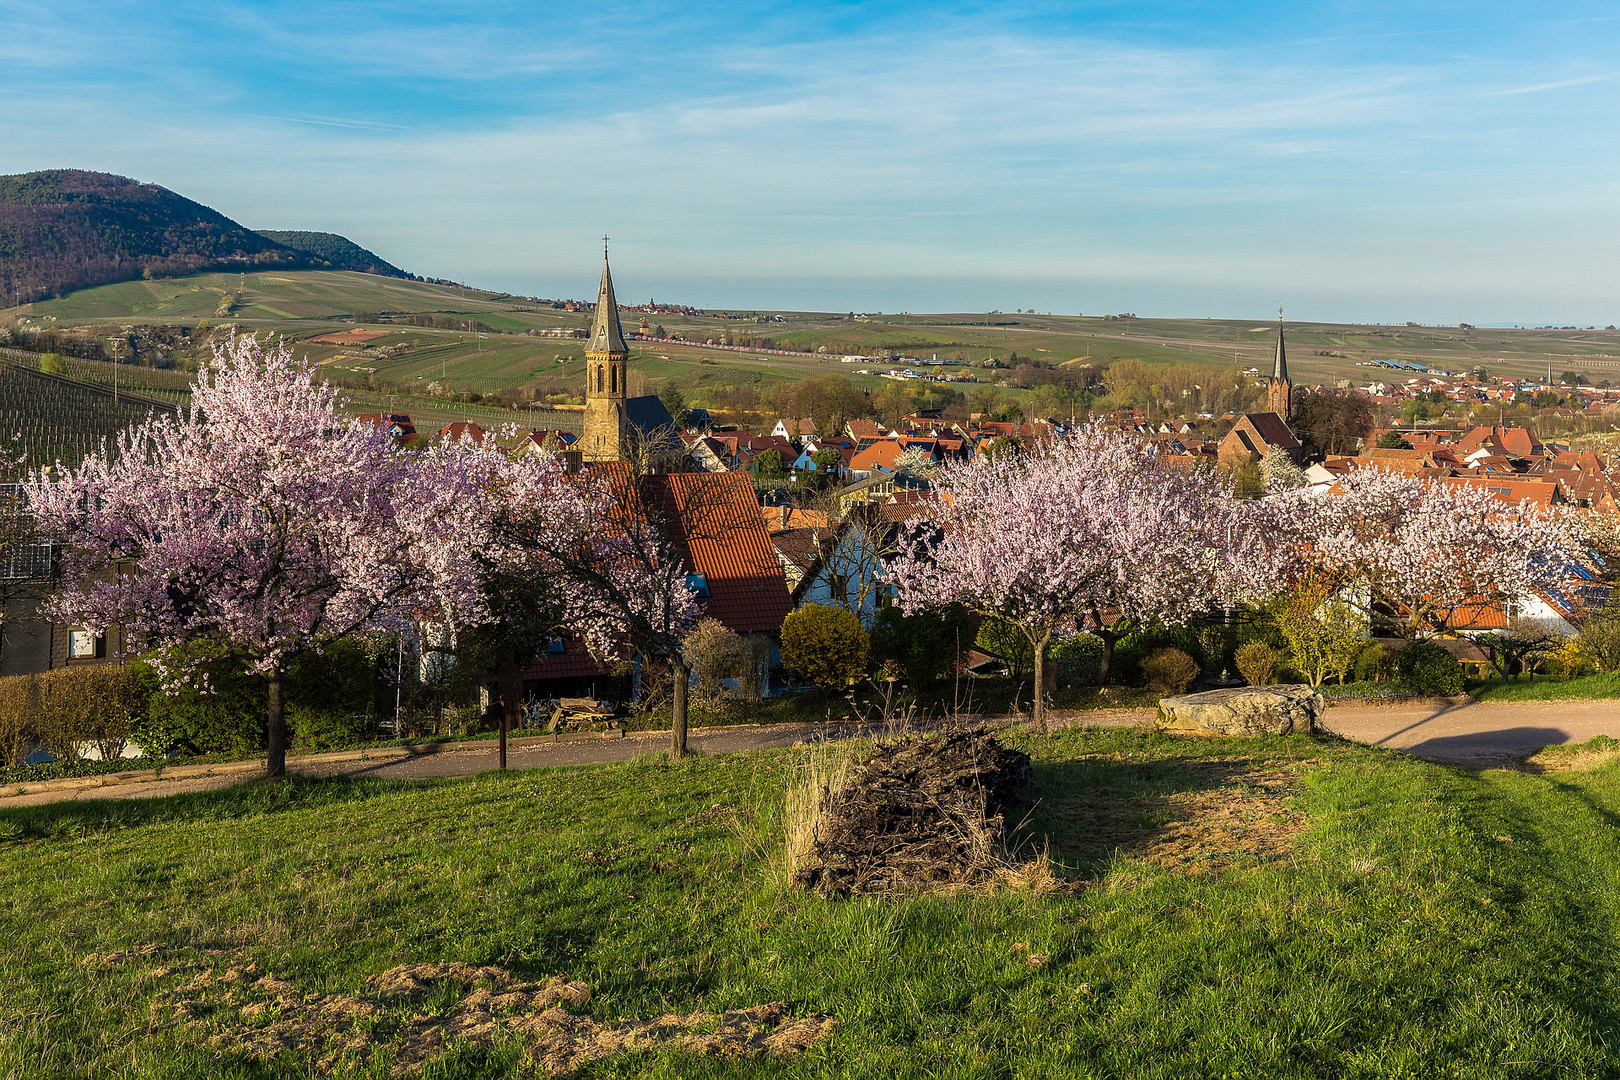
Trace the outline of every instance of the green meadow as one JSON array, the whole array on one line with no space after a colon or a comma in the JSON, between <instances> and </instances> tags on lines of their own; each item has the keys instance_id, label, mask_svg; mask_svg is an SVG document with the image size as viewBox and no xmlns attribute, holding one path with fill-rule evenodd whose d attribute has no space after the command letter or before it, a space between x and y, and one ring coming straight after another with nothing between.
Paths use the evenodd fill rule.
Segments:
<instances>
[{"instance_id":1,"label":"green meadow","mask_svg":"<svg viewBox=\"0 0 1620 1080\"><path fill-rule=\"evenodd\" d=\"M954 894L827 899L791 887L783 870L790 799L834 750L827 747L496 774L442 782L291 781L167 799L70 803L0 812L0 1075L10 1077L387 1076L398 1061L434 1078L557 1074L538 1030L640 1031L572 1067L586 1077L1603 1077L1620 1073L1620 817L1620 768L1604 754L1569 756L1564 772L1461 771L1330 739L1190 740L1116 729L1013 738L1036 759L1036 781L1014 836L1020 858L1050 860L1061 887L1019 883ZM484 965L523 985L588 987L530 1026L485 992L486 1025L454 1028L478 992L441 980L408 999L380 997L376 977L406 964ZM814 1036L777 1054L726 1039L725 1012L775 1005L784 1020L807 1023ZM333 1018L297 1040L269 1038L317 1007Z\"/></svg>"}]
</instances>

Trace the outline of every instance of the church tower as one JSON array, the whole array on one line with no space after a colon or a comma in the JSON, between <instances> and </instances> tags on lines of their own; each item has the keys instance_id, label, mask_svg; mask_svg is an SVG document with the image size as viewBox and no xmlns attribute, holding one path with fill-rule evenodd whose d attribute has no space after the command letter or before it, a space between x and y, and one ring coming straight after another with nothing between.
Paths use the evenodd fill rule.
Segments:
<instances>
[{"instance_id":1,"label":"church tower","mask_svg":"<svg viewBox=\"0 0 1620 1080\"><path fill-rule=\"evenodd\" d=\"M1279 308L1279 323L1273 372L1268 384L1267 399L1268 411L1275 413L1286 422L1289 418L1291 403L1291 383L1288 376L1281 306Z\"/></svg>"},{"instance_id":2,"label":"church tower","mask_svg":"<svg viewBox=\"0 0 1620 1080\"><path fill-rule=\"evenodd\" d=\"M581 446L585 461L614 461L622 458L626 432L627 364L629 351L623 336L608 263L606 241L604 236L604 264L592 329L586 352L586 389Z\"/></svg>"}]
</instances>

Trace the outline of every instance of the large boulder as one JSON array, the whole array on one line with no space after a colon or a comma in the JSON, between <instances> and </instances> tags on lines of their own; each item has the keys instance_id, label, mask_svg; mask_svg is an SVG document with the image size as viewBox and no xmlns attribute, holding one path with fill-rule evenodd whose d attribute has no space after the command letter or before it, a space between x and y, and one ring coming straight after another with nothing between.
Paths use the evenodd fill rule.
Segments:
<instances>
[{"instance_id":1,"label":"large boulder","mask_svg":"<svg viewBox=\"0 0 1620 1080\"><path fill-rule=\"evenodd\" d=\"M1304 684L1223 689L1160 699L1159 724L1164 730L1192 733L1248 736L1268 734L1314 733L1316 720L1326 708L1325 699L1318 691Z\"/></svg>"}]
</instances>

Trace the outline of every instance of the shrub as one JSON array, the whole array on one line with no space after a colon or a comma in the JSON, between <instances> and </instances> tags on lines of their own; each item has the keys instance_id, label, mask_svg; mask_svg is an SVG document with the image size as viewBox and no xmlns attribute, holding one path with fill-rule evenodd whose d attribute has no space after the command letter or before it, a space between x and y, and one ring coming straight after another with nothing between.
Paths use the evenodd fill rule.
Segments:
<instances>
[{"instance_id":1,"label":"shrub","mask_svg":"<svg viewBox=\"0 0 1620 1080\"><path fill-rule=\"evenodd\" d=\"M897 662L913 685L921 687L948 675L975 639L969 616L961 607L953 605L942 609L906 616L897 606L885 605L876 615L871 636L872 655L876 660Z\"/></svg>"},{"instance_id":2,"label":"shrub","mask_svg":"<svg viewBox=\"0 0 1620 1080\"><path fill-rule=\"evenodd\" d=\"M1575 678L1594 673L1595 663L1584 653L1583 644L1579 638L1569 638L1556 648L1550 649L1545 654L1545 666L1549 674L1559 678Z\"/></svg>"},{"instance_id":3,"label":"shrub","mask_svg":"<svg viewBox=\"0 0 1620 1080\"><path fill-rule=\"evenodd\" d=\"M1343 683L1367 639L1368 627L1365 618L1337 597L1334 583L1308 577L1297 583L1294 590L1272 606L1272 615L1288 644L1291 662L1312 687L1318 687L1331 676Z\"/></svg>"},{"instance_id":4,"label":"shrub","mask_svg":"<svg viewBox=\"0 0 1620 1080\"><path fill-rule=\"evenodd\" d=\"M1394 654L1393 665L1397 681L1403 686L1414 693L1455 696L1463 691L1463 672L1460 664L1452 654L1435 641L1413 641Z\"/></svg>"},{"instance_id":5,"label":"shrub","mask_svg":"<svg viewBox=\"0 0 1620 1080\"><path fill-rule=\"evenodd\" d=\"M39 356L38 365L40 372L48 374L61 375L67 375L65 363L61 355L56 353L44 353Z\"/></svg>"},{"instance_id":6,"label":"shrub","mask_svg":"<svg viewBox=\"0 0 1620 1080\"><path fill-rule=\"evenodd\" d=\"M1581 628L1579 637L1582 655L1599 671L1606 672L1620 670L1620 605L1612 600L1601 609L1589 616Z\"/></svg>"},{"instance_id":7,"label":"shrub","mask_svg":"<svg viewBox=\"0 0 1620 1080\"><path fill-rule=\"evenodd\" d=\"M784 663L814 685L824 689L841 689L865 672L870 650L868 635L854 614L842 608L808 605L789 614L782 625L782 654Z\"/></svg>"},{"instance_id":8,"label":"shrub","mask_svg":"<svg viewBox=\"0 0 1620 1080\"><path fill-rule=\"evenodd\" d=\"M37 677L37 738L56 758L75 761L86 746L94 747L101 759L120 757L145 711L146 693L139 677L123 665L85 665L56 669Z\"/></svg>"},{"instance_id":9,"label":"shrub","mask_svg":"<svg viewBox=\"0 0 1620 1080\"><path fill-rule=\"evenodd\" d=\"M1357 655L1353 665L1353 680L1357 682L1383 682L1390 680L1391 670L1392 652L1384 643L1370 640Z\"/></svg>"},{"instance_id":10,"label":"shrub","mask_svg":"<svg viewBox=\"0 0 1620 1080\"><path fill-rule=\"evenodd\" d=\"M1166 694L1179 694L1184 692L1201 670L1198 664L1186 651L1171 647L1157 649L1143 661L1141 667L1150 687Z\"/></svg>"},{"instance_id":11,"label":"shrub","mask_svg":"<svg viewBox=\"0 0 1620 1080\"><path fill-rule=\"evenodd\" d=\"M1083 633L1063 640L1052 648L1051 657L1058 684L1065 687L1095 684L1100 667L1103 642L1093 634Z\"/></svg>"},{"instance_id":12,"label":"shrub","mask_svg":"<svg viewBox=\"0 0 1620 1080\"><path fill-rule=\"evenodd\" d=\"M700 705L713 705L723 697L723 682L728 679L741 679L745 658L742 638L715 619L705 617L685 637L683 652L697 683L696 697Z\"/></svg>"},{"instance_id":13,"label":"shrub","mask_svg":"<svg viewBox=\"0 0 1620 1080\"><path fill-rule=\"evenodd\" d=\"M1033 669L1033 648L1027 635L1012 622L988 616L982 621L975 639L976 646L984 652L1001 660L1006 664L1009 675L1014 683L1021 683Z\"/></svg>"},{"instance_id":14,"label":"shrub","mask_svg":"<svg viewBox=\"0 0 1620 1080\"><path fill-rule=\"evenodd\" d=\"M381 684L378 655L360 642L345 641L331 644L320 651L302 654L290 665L286 683L287 717L293 745L314 749L347 745L376 737L379 713L377 697Z\"/></svg>"},{"instance_id":15,"label":"shrub","mask_svg":"<svg viewBox=\"0 0 1620 1080\"><path fill-rule=\"evenodd\" d=\"M1252 686L1265 686L1271 683L1275 673L1278 659L1276 652L1270 646L1258 641L1250 641L1237 649L1235 659L1236 666L1247 683Z\"/></svg>"},{"instance_id":16,"label":"shrub","mask_svg":"<svg viewBox=\"0 0 1620 1080\"><path fill-rule=\"evenodd\" d=\"M250 753L263 746L266 705L264 683L247 672L240 663L220 655L217 649L202 643L193 643L170 651L173 662L196 664L191 680L165 689L156 666L145 659L129 665L146 690L147 706L144 716L136 726L134 736L148 755L219 753L235 754Z\"/></svg>"},{"instance_id":17,"label":"shrub","mask_svg":"<svg viewBox=\"0 0 1620 1080\"><path fill-rule=\"evenodd\" d=\"M36 722L39 711L39 686L37 676L0 677L0 768L21 764L24 755L36 736Z\"/></svg>"}]
</instances>

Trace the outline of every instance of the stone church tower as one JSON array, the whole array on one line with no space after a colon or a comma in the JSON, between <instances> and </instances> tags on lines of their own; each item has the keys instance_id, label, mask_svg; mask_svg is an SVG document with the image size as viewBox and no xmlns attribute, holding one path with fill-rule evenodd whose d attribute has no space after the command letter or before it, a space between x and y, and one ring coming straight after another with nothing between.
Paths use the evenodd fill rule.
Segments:
<instances>
[{"instance_id":1,"label":"stone church tower","mask_svg":"<svg viewBox=\"0 0 1620 1080\"><path fill-rule=\"evenodd\" d=\"M581 445L583 459L587 461L613 461L622 459L627 431L627 366L629 351L623 335L611 278L604 238L604 264L591 333L585 356L587 381Z\"/></svg>"},{"instance_id":2,"label":"stone church tower","mask_svg":"<svg viewBox=\"0 0 1620 1080\"><path fill-rule=\"evenodd\" d=\"M1268 411L1275 413L1286 422L1289 418L1291 406L1291 383L1288 376L1282 316L1279 307L1279 324L1273 372L1267 388L1267 405Z\"/></svg>"}]
</instances>

